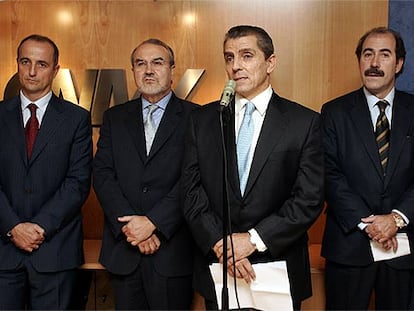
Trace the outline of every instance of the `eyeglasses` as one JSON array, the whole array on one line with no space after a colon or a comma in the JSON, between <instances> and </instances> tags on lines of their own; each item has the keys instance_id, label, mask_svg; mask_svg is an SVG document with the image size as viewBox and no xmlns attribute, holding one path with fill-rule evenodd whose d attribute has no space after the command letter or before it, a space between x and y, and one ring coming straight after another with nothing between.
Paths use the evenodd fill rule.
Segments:
<instances>
[{"instance_id":1,"label":"eyeglasses","mask_svg":"<svg viewBox=\"0 0 414 311\"><path fill-rule=\"evenodd\" d=\"M159 69L168 64L170 63L163 59L155 59L149 62L149 63L147 61L138 59L136 60L135 60L133 68L135 69L133 70L144 70L147 68L148 64L150 64L151 68L154 68L155 70Z\"/></svg>"}]
</instances>

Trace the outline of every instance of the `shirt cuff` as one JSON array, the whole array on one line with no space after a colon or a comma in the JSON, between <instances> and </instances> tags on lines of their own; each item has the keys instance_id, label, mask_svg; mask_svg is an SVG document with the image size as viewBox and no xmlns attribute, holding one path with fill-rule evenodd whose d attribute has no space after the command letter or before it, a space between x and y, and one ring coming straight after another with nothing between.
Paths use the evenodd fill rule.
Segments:
<instances>
[{"instance_id":1,"label":"shirt cuff","mask_svg":"<svg viewBox=\"0 0 414 311\"><path fill-rule=\"evenodd\" d=\"M369 225L367 223L361 222L358 224L358 228L362 231L366 230L364 229Z\"/></svg>"},{"instance_id":2,"label":"shirt cuff","mask_svg":"<svg viewBox=\"0 0 414 311\"><path fill-rule=\"evenodd\" d=\"M409 223L409 219L400 211L396 209L393 209L392 212L396 213L402 217L404 221L408 226Z\"/></svg>"},{"instance_id":3,"label":"shirt cuff","mask_svg":"<svg viewBox=\"0 0 414 311\"><path fill-rule=\"evenodd\" d=\"M253 228L248 231L250 235L250 242L256 246L256 248L259 252L263 252L267 250L267 248L263 241L257 232L254 228Z\"/></svg>"}]
</instances>

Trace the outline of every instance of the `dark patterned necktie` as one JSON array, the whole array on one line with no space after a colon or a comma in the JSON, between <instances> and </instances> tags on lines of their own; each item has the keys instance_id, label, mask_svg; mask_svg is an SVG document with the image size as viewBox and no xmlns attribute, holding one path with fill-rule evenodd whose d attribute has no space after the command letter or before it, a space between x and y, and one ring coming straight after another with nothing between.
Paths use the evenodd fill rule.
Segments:
<instances>
[{"instance_id":1,"label":"dark patterned necktie","mask_svg":"<svg viewBox=\"0 0 414 311\"><path fill-rule=\"evenodd\" d=\"M385 110L389 102L382 100L376 104L380 111L376 124L375 136L378 147L380 159L383 170L383 175L386 176L386 170L388 162L389 144L390 131L389 124L388 120L385 113Z\"/></svg>"},{"instance_id":2,"label":"dark patterned necktie","mask_svg":"<svg viewBox=\"0 0 414 311\"><path fill-rule=\"evenodd\" d=\"M36 115L36 111L38 107L34 104L32 103L28 105L31 115L26 125L25 132L27 148L27 154L29 160L31 157L33 148L35 141L39 128L39 123Z\"/></svg>"}]
</instances>

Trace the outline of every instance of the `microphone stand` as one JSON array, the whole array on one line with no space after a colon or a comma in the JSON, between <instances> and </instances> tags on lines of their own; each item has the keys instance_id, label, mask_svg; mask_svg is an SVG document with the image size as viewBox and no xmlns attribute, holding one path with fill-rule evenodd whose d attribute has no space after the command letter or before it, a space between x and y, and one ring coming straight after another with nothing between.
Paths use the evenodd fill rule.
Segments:
<instances>
[{"instance_id":1,"label":"microphone stand","mask_svg":"<svg viewBox=\"0 0 414 311\"><path fill-rule=\"evenodd\" d=\"M232 234L230 208L228 170L228 159L227 148L229 135L233 135L235 133L228 133L228 125L231 120L231 104L225 105L220 103L219 110L220 115L219 120L220 118L221 139L223 152L223 164L224 184L223 188L222 227L223 247L222 245L223 255L223 264L222 277L223 283L221 301L222 311L230 311L229 306L228 278L227 273L227 263L228 259L227 250L228 246L227 235L230 235L230 248L231 246L233 257L234 255L233 242L231 234ZM258 309L250 308L240 308L239 300L237 290L236 278L234 278L235 294L238 307L237 310L253 311ZM235 264L233 264L233 270L235 275Z\"/></svg>"},{"instance_id":2,"label":"microphone stand","mask_svg":"<svg viewBox=\"0 0 414 311\"><path fill-rule=\"evenodd\" d=\"M223 281L222 294L221 298L222 302L221 306L222 306L221 310L226 311L230 310L229 309L228 278L227 275L227 263L228 259L227 252L227 238L230 220L229 192L228 171L227 150L226 146L227 138L226 131L228 123L230 119L230 105L226 107L227 106L220 105L219 111L220 113L220 119L221 137L223 153L224 182L223 197L222 223L223 227L222 229L223 231L223 266L222 275Z\"/></svg>"}]
</instances>

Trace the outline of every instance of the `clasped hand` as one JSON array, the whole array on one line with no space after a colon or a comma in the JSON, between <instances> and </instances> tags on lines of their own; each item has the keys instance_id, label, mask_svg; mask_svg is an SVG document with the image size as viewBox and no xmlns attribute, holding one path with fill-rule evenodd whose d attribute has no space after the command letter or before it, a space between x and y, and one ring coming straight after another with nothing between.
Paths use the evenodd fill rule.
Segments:
<instances>
[{"instance_id":1,"label":"clasped hand","mask_svg":"<svg viewBox=\"0 0 414 311\"><path fill-rule=\"evenodd\" d=\"M44 240L44 236L45 232L43 228L34 223L26 222L24 223L20 223L15 226L11 231L12 236L11 240L15 245L17 247L25 251L30 253L38 249Z\"/></svg>"},{"instance_id":2,"label":"clasped hand","mask_svg":"<svg viewBox=\"0 0 414 311\"><path fill-rule=\"evenodd\" d=\"M254 252L256 248L255 245L250 242L250 237L249 233L234 233L232 235L234 255L230 243L230 236L227 237L227 262L226 264L229 275L233 277L242 278L248 283L251 283L256 277L254 270L250 262L247 257ZM220 262L224 267L223 258L223 238L214 245L213 250ZM233 270L235 265L235 271Z\"/></svg>"},{"instance_id":3,"label":"clasped hand","mask_svg":"<svg viewBox=\"0 0 414 311\"><path fill-rule=\"evenodd\" d=\"M368 234L369 238L378 243L382 246L384 250L388 250L393 249L394 252L396 252L398 248L398 243L396 238L396 234L398 230L392 215L390 213L385 215L378 215L366 217L361 219L364 223L368 224L365 229L365 232Z\"/></svg>"},{"instance_id":4,"label":"clasped hand","mask_svg":"<svg viewBox=\"0 0 414 311\"><path fill-rule=\"evenodd\" d=\"M134 246L138 247L141 253L148 255L155 253L159 248L161 244L160 240L154 232L156 228L154 224L145 216L132 215L130 216L126 216L118 217L118 221L125 223L127 223L122 227L122 231L126 237L127 242Z\"/></svg>"}]
</instances>

